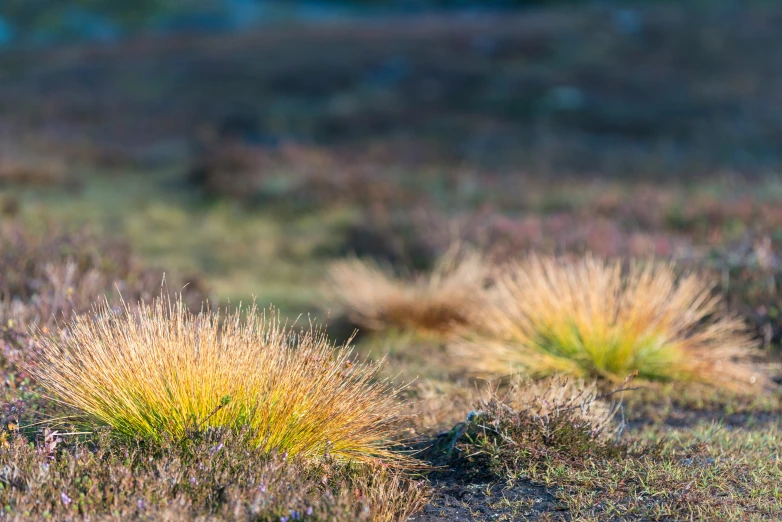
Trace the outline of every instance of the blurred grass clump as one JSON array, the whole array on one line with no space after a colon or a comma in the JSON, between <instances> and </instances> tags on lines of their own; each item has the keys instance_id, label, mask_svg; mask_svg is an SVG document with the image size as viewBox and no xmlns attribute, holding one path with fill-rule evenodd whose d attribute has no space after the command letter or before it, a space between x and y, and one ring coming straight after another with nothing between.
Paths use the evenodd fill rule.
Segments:
<instances>
[{"instance_id":1,"label":"blurred grass clump","mask_svg":"<svg viewBox=\"0 0 782 522\"><path fill-rule=\"evenodd\" d=\"M754 344L742 319L722 314L719 296L712 293L712 285L697 273L678 275L672 264L634 261L626 268L621 261L606 261L590 256L574 260L532 256L510 264L496 280L489 307L475 312L482 318L482 328L489 336L464 345L462 351L476 367L502 374L513 368L535 377L563 374L619 381L636 372L644 379L698 381L743 388L764 381L762 373L750 363Z\"/></svg>"}]
</instances>

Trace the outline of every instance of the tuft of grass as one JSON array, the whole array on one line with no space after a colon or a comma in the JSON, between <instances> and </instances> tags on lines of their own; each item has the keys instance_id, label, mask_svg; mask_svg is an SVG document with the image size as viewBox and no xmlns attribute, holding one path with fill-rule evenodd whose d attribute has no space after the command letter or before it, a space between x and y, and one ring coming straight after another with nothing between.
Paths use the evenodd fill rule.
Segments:
<instances>
[{"instance_id":1,"label":"tuft of grass","mask_svg":"<svg viewBox=\"0 0 782 522\"><path fill-rule=\"evenodd\" d=\"M248 429L250 443L262 449L315 460L328 455L337 461L366 463L378 460L400 466L408 460L391 450L388 440L400 417L395 391L387 381L375 381L381 364L354 362L348 345L334 348L320 330L312 328L297 333L252 308L227 311L225 318L209 311L191 314L181 300L159 299L151 305L140 304L136 315L127 308L117 311L105 304L97 308L94 316L80 315L58 336L40 336L40 353L28 366L31 373L54 399L125 436L159 440L165 436L178 440L187 437L189 432L213 428Z\"/></svg>"},{"instance_id":2,"label":"tuft of grass","mask_svg":"<svg viewBox=\"0 0 782 522\"><path fill-rule=\"evenodd\" d=\"M700 381L731 386L744 386L764 381L762 373L750 363L753 343L741 319L721 314L720 298L712 293L712 286L697 274L691 273L678 277L671 263L632 263L625 268L620 261L606 261L590 256L577 260L531 256L508 267L497 279L491 304L479 312L487 341L462 343L462 350L477 367L492 372L502 372L514 368L530 376L539 377L558 373L618 381L635 372L643 379Z\"/></svg>"},{"instance_id":3,"label":"tuft of grass","mask_svg":"<svg viewBox=\"0 0 782 522\"><path fill-rule=\"evenodd\" d=\"M448 334L470 325L474 308L481 302L488 275L487 264L476 254L459 255L451 253L441 259L431 274L405 279L397 277L376 263L355 259L342 260L334 263L328 268L333 294L346 311L349 318L361 327L371 330L384 330L393 329L440 335Z\"/></svg>"}]
</instances>

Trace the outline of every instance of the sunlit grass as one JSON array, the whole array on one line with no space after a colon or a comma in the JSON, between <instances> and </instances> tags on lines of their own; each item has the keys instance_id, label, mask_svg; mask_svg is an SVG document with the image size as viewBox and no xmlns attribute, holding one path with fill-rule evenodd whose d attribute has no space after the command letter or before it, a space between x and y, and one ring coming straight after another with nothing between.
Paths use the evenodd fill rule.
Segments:
<instances>
[{"instance_id":1,"label":"sunlit grass","mask_svg":"<svg viewBox=\"0 0 782 522\"><path fill-rule=\"evenodd\" d=\"M482 318L482 340L463 344L461 351L475 367L506 374L511 368L536 377L558 373L620 380L634 372L649 380L694 380L715 383L748 385L762 380L761 374L747 362L752 343L740 319L721 315L720 299L712 293L712 287L696 274L677 276L671 264L635 263L625 269L620 262L607 262L591 257L573 261L557 258L541 258L533 256L512 265L497 278L490 306L475 312Z\"/></svg>"},{"instance_id":2,"label":"sunlit grass","mask_svg":"<svg viewBox=\"0 0 782 522\"><path fill-rule=\"evenodd\" d=\"M400 417L394 391L387 382L375 380L380 365L353 361L349 347L334 348L318 330L311 329L296 333L253 309L230 311L223 319L208 311L192 315L180 301L156 300L152 306L141 304L136 315L127 308L118 312L105 305L97 309L95 316L78 316L59 337L40 337L41 354L30 366L31 373L55 399L81 413L90 420L109 425L120 435L158 440L165 436L176 439L186 436L189 430L213 428L249 429L251 443L263 449L314 459L327 454L338 460L364 462L379 460L399 464L406 460L389 449L388 440Z\"/></svg>"},{"instance_id":3,"label":"sunlit grass","mask_svg":"<svg viewBox=\"0 0 782 522\"><path fill-rule=\"evenodd\" d=\"M333 263L329 268L332 292L351 319L363 328L380 331L392 329L442 335L451 333L468 325L472 317L472 309L481 302L488 273L487 266L477 254L459 255L450 252L438 264L431 274L421 275L407 279L397 277L388 270L374 262L355 259L344 260Z\"/></svg>"}]
</instances>

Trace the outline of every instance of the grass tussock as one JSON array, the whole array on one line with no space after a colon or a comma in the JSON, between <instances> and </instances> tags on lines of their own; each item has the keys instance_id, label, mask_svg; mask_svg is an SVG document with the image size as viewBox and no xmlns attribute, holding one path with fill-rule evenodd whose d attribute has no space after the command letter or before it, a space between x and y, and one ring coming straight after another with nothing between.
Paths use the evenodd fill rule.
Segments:
<instances>
[{"instance_id":1,"label":"grass tussock","mask_svg":"<svg viewBox=\"0 0 782 522\"><path fill-rule=\"evenodd\" d=\"M352 321L364 328L371 330L382 330L395 329L442 335L451 333L469 325L474 314L474 309L481 301L488 276L487 264L476 254L456 255L450 254L442 258L430 275L419 275L410 279L403 279L395 276L376 263L355 259L338 261L330 266L329 273L333 293Z\"/></svg>"},{"instance_id":2,"label":"grass tussock","mask_svg":"<svg viewBox=\"0 0 782 522\"><path fill-rule=\"evenodd\" d=\"M341 462L368 462L378 460L401 465L406 459L390 450L387 441L399 418L394 391L387 382L375 380L380 364L354 363L349 346L334 348L320 331L311 329L297 334L254 309L229 311L223 320L212 312L190 313L180 300L158 299L151 305L140 304L137 315L127 310L117 312L106 304L96 310L95 316L78 316L59 337L42 337L40 354L30 366L30 372L56 400L84 414L87 418L109 426L122 435L158 440L165 435L178 440L194 429L198 431L211 428L248 429L250 443L263 449L314 460L328 455Z\"/></svg>"},{"instance_id":3,"label":"grass tussock","mask_svg":"<svg viewBox=\"0 0 782 522\"><path fill-rule=\"evenodd\" d=\"M477 367L492 372L507 372L513 368L536 378L557 373L585 377L597 377L618 381L635 372L644 379L700 381L730 385L749 385L763 380L761 373L748 362L752 343L741 320L721 313L720 298L713 294L711 285L696 274L677 275L669 263L634 263L625 269L619 261L609 262L592 257L571 261L560 258L541 258L532 256L511 266L497 279L492 302L480 315L489 340L462 345L463 351Z\"/></svg>"}]
</instances>

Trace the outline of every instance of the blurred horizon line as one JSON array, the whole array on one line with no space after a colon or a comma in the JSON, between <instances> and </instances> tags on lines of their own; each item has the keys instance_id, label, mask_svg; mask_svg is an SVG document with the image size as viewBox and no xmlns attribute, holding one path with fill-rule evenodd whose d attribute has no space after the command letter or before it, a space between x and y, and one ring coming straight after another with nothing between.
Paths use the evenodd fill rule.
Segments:
<instances>
[{"instance_id":1,"label":"blurred horizon line","mask_svg":"<svg viewBox=\"0 0 782 522\"><path fill-rule=\"evenodd\" d=\"M475 17L540 7L549 7L553 4L572 4L587 3L574 0L482 0L383 0L377 1L289 0L189 0L174 2L170 0L147 0L143 2L93 2L91 7L76 1L63 3L52 0L33 7L10 3L0 8L0 49L34 49L66 44L115 43L138 37L152 36L203 35L228 34L263 27L291 24L325 24L333 22L370 21L376 18L419 16L446 14L454 16Z\"/></svg>"}]
</instances>

